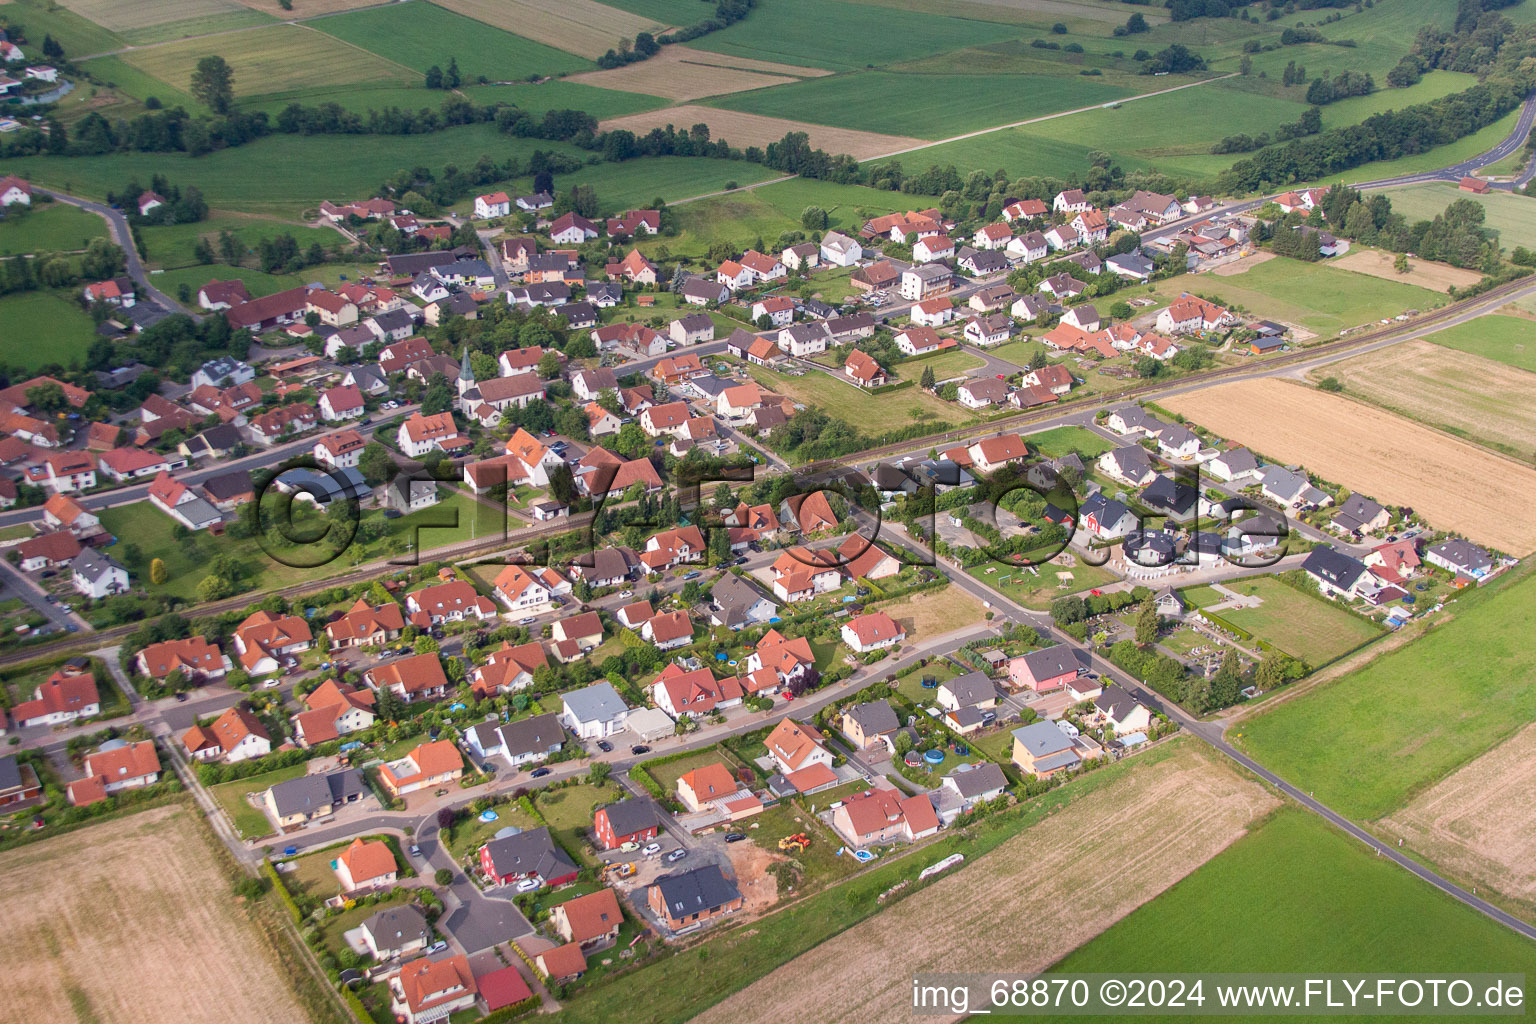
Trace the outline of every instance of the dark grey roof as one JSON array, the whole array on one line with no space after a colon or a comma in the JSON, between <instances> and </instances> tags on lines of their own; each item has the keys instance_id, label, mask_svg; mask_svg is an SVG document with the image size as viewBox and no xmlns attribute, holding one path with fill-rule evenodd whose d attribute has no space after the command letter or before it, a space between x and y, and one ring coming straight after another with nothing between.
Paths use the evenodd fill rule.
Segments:
<instances>
[{"instance_id":1,"label":"dark grey roof","mask_svg":"<svg viewBox=\"0 0 1536 1024\"><path fill-rule=\"evenodd\" d=\"M0 758L0 792L19 788L22 784L18 761L14 755L6 755Z\"/></svg>"},{"instance_id":2,"label":"dark grey roof","mask_svg":"<svg viewBox=\"0 0 1536 1024\"><path fill-rule=\"evenodd\" d=\"M693 276L683 283L679 291L683 296L702 298L713 301L717 301L729 291L723 284L697 276Z\"/></svg>"},{"instance_id":3,"label":"dark grey roof","mask_svg":"<svg viewBox=\"0 0 1536 1024\"><path fill-rule=\"evenodd\" d=\"M1010 264L1006 256L999 250L980 250L968 254L963 258L979 273L989 273L1007 268Z\"/></svg>"},{"instance_id":4,"label":"dark grey roof","mask_svg":"<svg viewBox=\"0 0 1536 1024\"><path fill-rule=\"evenodd\" d=\"M1178 482L1167 476L1159 475L1140 494L1141 501L1149 507L1178 516L1184 516L1194 509L1199 494L1192 486Z\"/></svg>"},{"instance_id":5,"label":"dark grey roof","mask_svg":"<svg viewBox=\"0 0 1536 1024\"><path fill-rule=\"evenodd\" d=\"M1112 683L1104 688L1100 696L1095 699L1095 708L1119 721L1141 704L1136 698L1117 684Z\"/></svg>"},{"instance_id":6,"label":"dark grey roof","mask_svg":"<svg viewBox=\"0 0 1536 1024\"><path fill-rule=\"evenodd\" d=\"M202 432L198 436L204 439L209 447L217 451L221 451L230 449L241 443L241 436L237 428L227 423L217 425Z\"/></svg>"},{"instance_id":7,"label":"dark grey roof","mask_svg":"<svg viewBox=\"0 0 1536 1024\"><path fill-rule=\"evenodd\" d=\"M1107 499L1100 493L1095 493L1083 501L1079 509L1079 516L1085 518L1090 515L1094 516L1102 528L1113 527L1121 522L1129 513L1129 509L1122 503L1113 499Z\"/></svg>"},{"instance_id":8,"label":"dark grey roof","mask_svg":"<svg viewBox=\"0 0 1536 1024\"><path fill-rule=\"evenodd\" d=\"M1138 480L1153 470L1149 454L1139 445L1127 445L1112 450L1109 454L1110 459L1117 465L1122 475Z\"/></svg>"},{"instance_id":9,"label":"dark grey roof","mask_svg":"<svg viewBox=\"0 0 1536 1024\"><path fill-rule=\"evenodd\" d=\"M1155 431L1161 427L1162 423L1135 403L1127 403L1114 407L1110 411L1111 415L1119 417L1129 428Z\"/></svg>"},{"instance_id":10,"label":"dark grey roof","mask_svg":"<svg viewBox=\"0 0 1536 1024\"><path fill-rule=\"evenodd\" d=\"M323 505L340 498L360 499L371 493L371 488L358 470L349 468L335 469L323 473L302 468L291 468L278 475L278 481L289 490L304 490L313 496Z\"/></svg>"},{"instance_id":11,"label":"dark grey roof","mask_svg":"<svg viewBox=\"0 0 1536 1024\"><path fill-rule=\"evenodd\" d=\"M876 324L874 316L866 311L826 321L826 327L835 338L842 335L874 328Z\"/></svg>"},{"instance_id":12,"label":"dark grey roof","mask_svg":"<svg viewBox=\"0 0 1536 1024\"><path fill-rule=\"evenodd\" d=\"M881 735L899 729L899 722L895 713L887 701L883 699L855 705L847 710L847 715L857 723L866 736Z\"/></svg>"},{"instance_id":13,"label":"dark grey roof","mask_svg":"<svg viewBox=\"0 0 1536 1024\"><path fill-rule=\"evenodd\" d=\"M307 775L271 786L272 804L281 818L301 813L309 815L319 808L332 806L368 791L367 783L357 769L349 768L332 773Z\"/></svg>"},{"instance_id":14,"label":"dark grey roof","mask_svg":"<svg viewBox=\"0 0 1536 1024\"><path fill-rule=\"evenodd\" d=\"M374 946L382 950L394 950L416 941L425 941L428 934L427 922L421 910L412 903L383 909L365 920L362 926L373 938Z\"/></svg>"},{"instance_id":15,"label":"dark grey roof","mask_svg":"<svg viewBox=\"0 0 1536 1024\"><path fill-rule=\"evenodd\" d=\"M747 612L758 603L769 599L745 580L732 574L727 574L719 579L711 590L711 599L719 611L724 625L729 626L744 624L747 620Z\"/></svg>"},{"instance_id":16,"label":"dark grey roof","mask_svg":"<svg viewBox=\"0 0 1536 1024\"><path fill-rule=\"evenodd\" d=\"M73 572L93 582L102 578L114 570L122 570L126 575L126 569L109 555L105 555L90 547L86 547L70 564Z\"/></svg>"},{"instance_id":17,"label":"dark grey roof","mask_svg":"<svg viewBox=\"0 0 1536 1024\"><path fill-rule=\"evenodd\" d=\"M437 251L415 254L405 254L390 256L385 261L391 274L398 277L407 276L414 277L419 274L428 271L433 267L455 262L459 255L454 251Z\"/></svg>"},{"instance_id":18,"label":"dark grey roof","mask_svg":"<svg viewBox=\"0 0 1536 1024\"><path fill-rule=\"evenodd\" d=\"M521 755L545 752L560 746L565 742L565 732L555 713L546 713L502 725L499 730L508 754L514 757Z\"/></svg>"},{"instance_id":19,"label":"dark grey roof","mask_svg":"<svg viewBox=\"0 0 1536 1024\"><path fill-rule=\"evenodd\" d=\"M959 705L964 707L995 699L997 695L990 678L982 672L974 671L942 683L942 687L952 694Z\"/></svg>"},{"instance_id":20,"label":"dark grey roof","mask_svg":"<svg viewBox=\"0 0 1536 1024\"><path fill-rule=\"evenodd\" d=\"M594 301L601 299L610 299L616 302L622 298L622 286L616 282L589 282L586 286L587 295L589 300Z\"/></svg>"},{"instance_id":21,"label":"dark grey roof","mask_svg":"<svg viewBox=\"0 0 1536 1024\"><path fill-rule=\"evenodd\" d=\"M1384 511L1381 505L1368 497L1355 493L1344 501L1334 518L1333 522L1348 529L1358 529L1368 524Z\"/></svg>"},{"instance_id":22,"label":"dark grey roof","mask_svg":"<svg viewBox=\"0 0 1536 1024\"><path fill-rule=\"evenodd\" d=\"M1151 274L1155 268L1153 261L1142 253L1138 252L1119 254L1109 257L1105 262L1114 267L1122 269L1135 274Z\"/></svg>"},{"instance_id":23,"label":"dark grey roof","mask_svg":"<svg viewBox=\"0 0 1536 1024\"><path fill-rule=\"evenodd\" d=\"M1429 548L1426 553L1435 555L1458 567L1473 571L1480 570L1485 572L1493 567L1492 559L1484 550L1463 539L1451 537L1444 540Z\"/></svg>"},{"instance_id":24,"label":"dark grey roof","mask_svg":"<svg viewBox=\"0 0 1536 1024\"><path fill-rule=\"evenodd\" d=\"M514 835L489 841L485 848L490 857L491 865L499 876L522 875L535 875L544 880L562 877L577 870L576 866L565 852L555 844L546 826Z\"/></svg>"},{"instance_id":25,"label":"dark grey roof","mask_svg":"<svg viewBox=\"0 0 1536 1024\"><path fill-rule=\"evenodd\" d=\"M682 324L684 329L691 332L712 328L714 321L705 313L693 313L681 317L677 322Z\"/></svg>"},{"instance_id":26,"label":"dark grey roof","mask_svg":"<svg viewBox=\"0 0 1536 1024\"><path fill-rule=\"evenodd\" d=\"M718 865L710 864L690 869L680 873L662 876L653 883L660 891L663 901L673 917L684 917L698 913L717 910L729 903L742 898L735 884L725 878Z\"/></svg>"},{"instance_id":27,"label":"dark grey roof","mask_svg":"<svg viewBox=\"0 0 1536 1024\"><path fill-rule=\"evenodd\" d=\"M251 492L253 487L249 470L239 469L206 480L202 485L203 489L216 500L225 500Z\"/></svg>"},{"instance_id":28,"label":"dark grey roof","mask_svg":"<svg viewBox=\"0 0 1536 1024\"><path fill-rule=\"evenodd\" d=\"M1301 566L1303 570L1342 590L1349 590L1368 570L1362 562L1331 547L1321 546L1310 551Z\"/></svg>"},{"instance_id":29,"label":"dark grey roof","mask_svg":"<svg viewBox=\"0 0 1536 1024\"><path fill-rule=\"evenodd\" d=\"M1023 657L1024 663L1035 680L1043 680L1078 671L1078 663L1075 651L1066 645L1060 644L1054 646L1026 653Z\"/></svg>"},{"instance_id":30,"label":"dark grey roof","mask_svg":"<svg viewBox=\"0 0 1536 1024\"><path fill-rule=\"evenodd\" d=\"M613 833L618 836L627 835L653 827L660 829L663 824L659 810L655 804L648 799L625 799L600 809L605 811Z\"/></svg>"},{"instance_id":31,"label":"dark grey roof","mask_svg":"<svg viewBox=\"0 0 1536 1024\"><path fill-rule=\"evenodd\" d=\"M955 771L946 777L952 780L956 789L963 798L972 799L985 793L1006 788L1007 780L1001 768L993 763L987 762L973 766L969 771Z\"/></svg>"},{"instance_id":32,"label":"dark grey roof","mask_svg":"<svg viewBox=\"0 0 1536 1024\"><path fill-rule=\"evenodd\" d=\"M559 314L572 326L590 325L597 322L597 313L595 308L589 301L582 301L559 307Z\"/></svg>"}]
</instances>

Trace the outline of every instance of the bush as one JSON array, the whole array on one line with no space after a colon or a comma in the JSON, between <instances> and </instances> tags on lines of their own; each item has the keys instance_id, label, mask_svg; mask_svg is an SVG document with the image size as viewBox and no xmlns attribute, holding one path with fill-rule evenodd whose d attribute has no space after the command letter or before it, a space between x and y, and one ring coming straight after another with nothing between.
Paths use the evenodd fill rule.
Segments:
<instances>
[{"instance_id":1,"label":"bush","mask_svg":"<svg viewBox=\"0 0 1536 1024\"><path fill-rule=\"evenodd\" d=\"M452 883L454 873L451 869L445 868L438 868L434 874L434 879L437 885L445 887Z\"/></svg>"}]
</instances>

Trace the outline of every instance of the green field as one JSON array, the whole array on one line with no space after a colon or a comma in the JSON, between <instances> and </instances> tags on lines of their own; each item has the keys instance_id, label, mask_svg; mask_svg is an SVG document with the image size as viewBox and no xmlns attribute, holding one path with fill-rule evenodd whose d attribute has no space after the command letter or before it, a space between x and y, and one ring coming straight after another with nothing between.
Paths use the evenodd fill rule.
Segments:
<instances>
[{"instance_id":1,"label":"green field","mask_svg":"<svg viewBox=\"0 0 1536 1024\"><path fill-rule=\"evenodd\" d=\"M1518 247L1536 247L1536 204L1531 198L1504 191L1493 191L1485 195L1478 195L1459 190L1456 185L1448 182L1415 184L1387 190L1394 212L1400 213L1411 223L1422 220L1430 220L1444 211L1449 204L1462 198L1481 205L1485 212L1484 226L1496 233L1500 245L1508 251Z\"/></svg>"},{"instance_id":2,"label":"green field","mask_svg":"<svg viewBox=\"0 0 1536 1024\"><path fill-rule=\"evenodd\" d=\"M434 65L446 69L451 59L456 60L465 84L474 83L481 75L493 81L524 79L592 69L594 65L585 59L468 18L431 3L412 3L375 7L313 21L313 28L422 73Z\"/></svg>"},{"instance_id":3,"label":"green field","mask_svg":"<svg viewBox=\"0 0 1536 1024\"><path fill-rule=\"evenodd\" d=\"M1536 372L1536 321L1519 317L1489 314L1466 323L1451 327L1428 336L1426 340L1449 348L1495 360L1518 368Z\"/></svg>"},{"instance_id":4,"label":"green field","mask_svg":"<svg viewBox=\"0 0 1536 1024\"><path fill-rule=\"evenodd\" d=\"M1032 451L1036 450L1048 456L1058 457L1069 452L1078 452L1085 460L1097 457L1113 447L1112 442L1095 432L1079 426L1062 426L1038 433L1024 435Z\"/></svg>"},{"instance_id":5,"label":"green field","mask_svg":"<svg viewBox=\"0 0 1536 1024\"><path fill-rule=\"evenodd\" d=\"M650 110L667 105L670 101L659 97L598 87L559 79L550 79L542 82L501 85L474 85L462 89L466 96L478 103L487 104L501 102L510 103L537 116L550 109L571 109L582 110L601 120Z\"/></svg>"},{"instance_id":6,"label":"green field","mask_svg":"<svg viewBox=\"0 0 1536 1024\"><path fill-rule=\"evenodd\" d=\"M1308 596L1270 576L1232 580L1223 585L1237 593L1261 598L1263 603L1255 608L1229 608L1217 613L1230 622L1313 666L1322 665L1380 635L1381 629L1319 597Z\"/></svg>"},{"instance_id":7,"label":"green field","mask_svg":"<svg viewBox=\"0 0 1536 1024\"><path fill-rule=\"evenodd\" d=\"M124 43L121 37L60 5L48 3L43 0L19 0L19 2L0 4L0 18L4 18L9 24L22 26L29 37L37 40L36 45L29 44L24 48L30 57L39 53L43 36L51 35L65 51L67 56L74 59L118 48Z\"/></svg>"},{"instance_id":8,"label":"green field","mask_svg":"<svg viewBox=\"0 0 1536 1024\"><path fill-rule=\"evenodd\" d=\"M30 370L55 363L68 367L78 366L95 337L95 324L81 306L75 289L19 292L0 297L0 362Z\"/></svg>"},{"instance_id":9,"label":"green field","mask_svg":"<svg viewBox=\"0 0 1536 1024\"><path fill-rule=\"evenodd\" d=\"M234 267L217 263L183 267L156 273L153 279L154 285L168 296L176 297L180 285L187 284L192 293L191 303L195 305L197 291L211 280L243 280L251 297L256 298L299 286L315 278L309 274L289 275L272 275L250 267Z\"/></svg>"},{"instance_id":10,"label":"green field","mask_svg":"<svg viewBox=\"0 0 1536 1024\"><path fill-rule=\"evenodd\" d=\"M773 0L754 9L748 18L689 43L694 49L795 65L845 70L909 59L998 39L1000 32L998 25L906 10L868 6L834 0Z\"/></svg>"},{"instance_id":11,"label":"green field","mask_svg":"<svg viewBox=\"0 0 1536 1024\"><path fill-rule=\"evenodd\" d=\"M1324 972L1341 970L1394 973L1480 971L1529 972L1536 968L1536 947L1515 933L1434 888L1388 860L1372 856L1361 844L1299 809L1285 807L1181 881L1054 965L1051 973L1126 972ZM1204 1018L1165 1016L1161 1020L1196 1020Z\"/></svg>"},{"instance_id":12,"label":"green field","mask_svg":"<svg viewBox=\"0 0 1536 1024\"><path fill-rule=\"evenodd\" d=\"M106 222L97 215L63 203L56 202L51 204L38 204L22 215L13 214L0 221L0 256L55 251L75 251L85 249L91 239L107 236Z\"/></svg>"},{"instance_id":13,"label":"green field","mask_svg":"<svg viewBox=\"0 0 1536 1024\"><path fill-rule=\"evenodd\" d=\"M360 83L418 84L419 80L414 71L357 47L338 46L334 38L300 25L278 25L225 35L221 38L217 49L233 69L235 94L241 98L277 93L311 92L321 94L338 86ZM122 60L175 89L185 88L198 61L208 53L209 45L201 40L189 40L128 51ZM428 104L430 95L423 90L423 104Z\"/></svg>"},{"instance_id":14,"label":"green field","mask_svg":"<svg viewBox=\"0 0 1536 1024\"><path fill-rule=\"evenodd\" d=\"M1131 94L1128 89L1099 83L1097 79L1077 76L954 74L899 74L881 71L868 71L825 78L814 78L766 89L757 89L716 98L710 104L734 110L892 134L936 139L1027 118L1107 102Z\"/></svg>"},{"instance_id":15,"label":"green field","mask_svg":"<svg viewBox=\"0 0 1536 1024\"><path fill-rule=\"evenodd\" d=\"M208 6L205 13L140 28L124 30L120 33L125 40L135 45L147 45L230 32L274 23L276 19L265 13L233 4Z\"/></svg>"},{"instance_id":16,"label":"green field","mask_svg":"<svg viewBox=\"0 0 1536 1024\"><path fill-rule=\"evenodd\" d=\"M88 61L84 66L97 78L107 83L123 95L141 103L150 97L155 97L166 107L180 106L195 114L207 114L209 110L189 94L186 80L174 85L162 81L123 60L120 56L105 56Z\"/></svg>"},{"instance_id":17,"label":"green field","mask_svg":"<svg viewBox=\"0 0 1536 1024\"><path fill-rule=\"evenodd\" d=\"M674 26L686 26L704 20L713 13L713 7L702 0L605 0L605 5L655 20L659 23Z\"/></svg>"},{"instance_id":18,"label":"green field","mask_svg":"<svg viewBox=\"0 0 1536 1024\"><path fill-rule=\"evenodd\" d=\"M1152 290L1170 300L1188 289L1242 308L1247 314L1293 322L1323 337L1410 309L1426 310L1444 304L1446 297L1420 287L1340 269L1325 262L1309 263L1278 257L1252 265L1241 273L1229 276L1204 275L1194 284L1187 278L1155 286Z\"/></svg>"},{"instance_id":19,"label":"green field","mask_svg":"<svg viewBox=\"0 0 1536 1024\"><path fill-rule=\"evenodd\" d=\"M934 424L941 422L958 425L975 419L970 411L914 387L882 395L872 395L845 381L820 372L811 371L800 377L789 377L764 367L747 366L750 375L764 388L843 419L872 437L879 437L882 431L898 429L924 417ZM912 364L907 364L904 376L911 377L922 372L910 369Z\"/></svg>"},{"instance_id":20,"label":"green field","mask_svg":"<svg viewBox=\"0 0 1536 1024\"><path fill-rule=\"evenodd\" d=\"M984 563L965 569L969 575L1014 601L1030 609L1046 609L1055 599L1118 581L1118 577L1107 569L1086 564L1072 552L1065 552L1046 564L1029 567L1010 566L997 562ZM1070 566L1063 565L1061 559L1071 557L1075 563ZM1070 574L1070 579L1062 581L1061 574Z\"/></svg>"},{"instance_id":21,"label":"green field","mask_svg":"<svg viewBox=\"0 0 1536 1024\"><path fill-rule=\"evenodd\" d=\"M747 161L668 156L630 160L622 163L601 163L584 167L573 174L556 177L557 188L565 189L575 184L589 184L595 189L604 211L618 212L631 207L646 205L657 197L672 201L722 190L732 181L745 185L779 176L779 172Z\"/></svg>"},{"instance_id":22,"label":"green field","mask_svg":"<svg viewBox=\"0 0 1536 1024\"><path fill-rule=\"evenodd\" d=\"M1396 810L1425 788L1497 744L1536 717L1536 652L1523 631L1536 610L1536 580L1527 573L1521 579L1457 597L1454 618L1404 647L1382 655L1362 669L1245 720L1238 743L1261 763L1338 811L1361 820L1373 820Z\"/></svg>"},{"instance_id":23,"label":"green field","mask_svg":"<svg viewBox=\"0 0 1536 1024\"><path fill-rule=\"evenodd\" d=\"M228 232L242 243L247 253L252 253L261 241L291 233L303 250L316 241L328 248L352 244L335 230L265 219L215 214L202 222L140 228L139 233L143 246L140 254L149 263L165 269L188 267L198 263L194 250L198 240L206 237L216 250L221 232Z\"/></svg>"}]
</instances>

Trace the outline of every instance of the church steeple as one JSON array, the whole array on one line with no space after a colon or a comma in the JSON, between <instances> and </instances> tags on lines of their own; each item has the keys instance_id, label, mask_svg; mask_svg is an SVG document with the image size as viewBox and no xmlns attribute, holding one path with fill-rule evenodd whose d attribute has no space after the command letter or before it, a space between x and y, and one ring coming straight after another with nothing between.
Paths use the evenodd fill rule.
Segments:
<instances>
[{"instance_id":1,"label":"church steeple","mask_svg":"<svg viewBox=\"0 0 1536 1024\"><path fill-rule=\"evenodd\" d=\"M464 393L474 387L476 383L467 346L465 346L462 351L460 368L458 378L458 394L462 397Z\"/></svg>"}]
</instances>

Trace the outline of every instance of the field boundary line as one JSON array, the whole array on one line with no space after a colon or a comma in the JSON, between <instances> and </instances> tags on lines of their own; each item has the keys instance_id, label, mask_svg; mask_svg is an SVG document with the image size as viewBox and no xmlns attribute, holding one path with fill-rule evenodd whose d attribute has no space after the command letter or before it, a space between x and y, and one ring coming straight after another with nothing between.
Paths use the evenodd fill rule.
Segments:
<instances>
[{"instance_id":1,"label":"field boundary line","mask_svg":"<svg viewBox=\"0 0 1536 1024\"><path fill-rule=\"evenodd\" d=\"M306 24L301 24L294 22L291 26L313 32L318 35L325 36L327 40L337 42L356 50L382 62L400 68L414 78L424 79L423 74L398 62L349 41L314 28Z\"/></svg>"}]
</instances>

